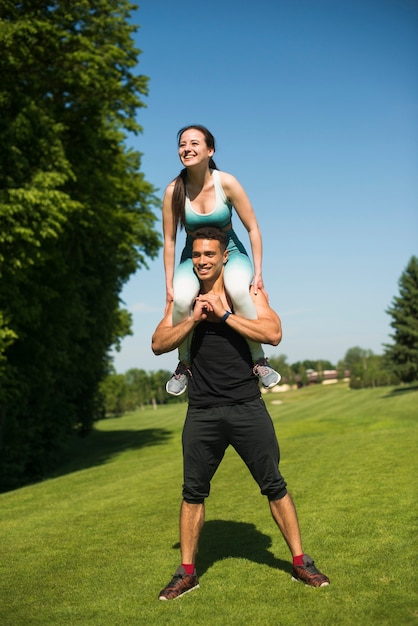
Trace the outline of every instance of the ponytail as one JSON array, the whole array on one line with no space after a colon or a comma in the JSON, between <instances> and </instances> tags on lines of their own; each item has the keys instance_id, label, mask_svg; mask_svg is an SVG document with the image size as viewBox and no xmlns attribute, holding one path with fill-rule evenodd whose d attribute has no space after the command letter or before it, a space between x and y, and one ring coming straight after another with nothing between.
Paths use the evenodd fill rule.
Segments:
<instances>
[{"instance_id":1,"label":"ponytail","mask_svg":"<svg viewBox=\"0 0 418 626\"><path fill-rule=\"evenodd\" d=\"M175 184L172 199L172 213L174 229L176 232L178 225L181 229L185 228L185 210L186 188L186 183L187 171L185 167L180 173L175 180Z\"/></svg>"}]
</instances>

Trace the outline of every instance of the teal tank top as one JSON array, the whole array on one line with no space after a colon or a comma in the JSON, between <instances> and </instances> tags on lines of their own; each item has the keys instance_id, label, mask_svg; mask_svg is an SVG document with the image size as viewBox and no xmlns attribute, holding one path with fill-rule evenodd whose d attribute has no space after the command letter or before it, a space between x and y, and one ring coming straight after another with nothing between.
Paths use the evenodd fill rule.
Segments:
<instances>
[{"instance_id":1,"label":"teal tank top","mask_svg":"<svg viewBox=\"0 0 418 626\"><path fill-rule=\"evenodd\" d=\"M193 210L186 188L185 213L185 223L186 231L192 232L203 226L211 226L220 228L224 228L231 224L232 212L233 206L228 200L222 187L218 170L211 170L214 183L215 193L215 201L213 210L209 213L201 214Z\"/></svg>"}]
</instances>

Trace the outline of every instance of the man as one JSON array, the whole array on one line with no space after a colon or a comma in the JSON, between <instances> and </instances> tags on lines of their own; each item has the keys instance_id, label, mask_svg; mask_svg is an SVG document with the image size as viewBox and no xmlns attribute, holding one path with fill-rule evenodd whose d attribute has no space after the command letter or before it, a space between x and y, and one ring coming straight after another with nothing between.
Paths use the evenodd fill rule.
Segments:
<instances>
[{"instance_id":1,"label":"man","mask_svg":"<svg viewBox=\"0 0 418 626\"><path fill-rule=\"evenodd\" d=\"M210 482L220 463L228 445L232 445L247 465L260 488L261 493L268 497L271 513L289 548L293 558L292 578L314 587L329 586L329 578L317 570L312 559L303 552L296 510L279 469L279 448L272 421L261 398L257 379L252 370L252 361L246 338L272 345L278 345L282 336L280 319L270 307L265 295L260 291L255 295L251 287L251 296L257 309L258 319L249 320L234 313L223 283L223 269L228 259L225 233L220 229L208 227L195 231L192 256L195 271L200 281L201 289L189 318L173 327L170 307L152 337L152 350L157 355L174 350L189 333L193 333L191 375L189 381L189 403L183 431L183 458L184 472L183 497L180 513L181 564L170 582L159 594L160 601L175 599L200 586L195 567L199 536L204 522L204 501L210 490Z\"/></svg>"}]
</instances>

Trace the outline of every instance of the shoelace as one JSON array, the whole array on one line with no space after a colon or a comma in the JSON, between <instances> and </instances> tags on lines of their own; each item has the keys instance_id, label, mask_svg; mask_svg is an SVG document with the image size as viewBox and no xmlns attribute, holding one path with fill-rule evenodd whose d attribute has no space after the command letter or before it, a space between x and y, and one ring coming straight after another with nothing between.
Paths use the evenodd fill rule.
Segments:
<instances>
[{"instance_id":1,"label":"shoelace","mask_svg":"<svg viewBox=\"0 0 418 626\"><path fill-rule=\"evenodd\" d=\"M269 368L268 367L264 365L256 364L253 369L254 373L257 375L263 376L267 374L269 372Z\"/></svg>"},{"instance_id":2,"label":"shoelace","mask_svg":"<svg viewBox=\"0 0 418 626\"><path fill-rule=\"evenodd\" d=\"M184 375L188 375L190 378L192 375L191 370L187 367L181 363L177 367L175 373L173 374L174 378L179 379L180 379L180 377Z\"/></svg>"},{"instance_id":3,"label":"shoelace","mask_svg":"<svg viewBox=\"0 0 418 626\"><path fill-rule=\"evenodd\" d=\"M313 574L321 574L314 564L314 561L310 561L312 562L305 563L302 567L310 573Z\"/></svg>"}]
</instances>

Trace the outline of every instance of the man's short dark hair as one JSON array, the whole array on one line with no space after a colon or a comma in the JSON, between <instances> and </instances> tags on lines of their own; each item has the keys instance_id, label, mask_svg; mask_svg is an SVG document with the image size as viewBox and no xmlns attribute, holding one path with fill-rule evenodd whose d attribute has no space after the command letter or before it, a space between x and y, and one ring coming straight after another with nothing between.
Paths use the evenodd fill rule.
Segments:
<instances>
[{"instance_id":1,"label":"man's short dark hair","mask_svg":"<svg viewBox=\"0 0 418 626\"><path fill-rule=\"evenodd\" d=\"M216 227L209 226L200 228L193 232L193 240L198 239L217 240L220 245L221 251L224 252L227 246L227 237L225 231Z\"/></svg>"}]
</instances>

